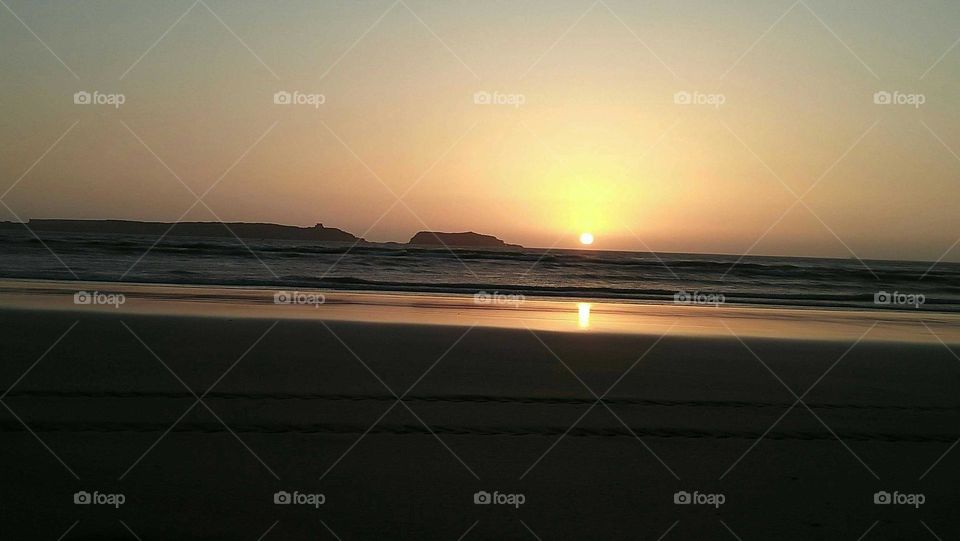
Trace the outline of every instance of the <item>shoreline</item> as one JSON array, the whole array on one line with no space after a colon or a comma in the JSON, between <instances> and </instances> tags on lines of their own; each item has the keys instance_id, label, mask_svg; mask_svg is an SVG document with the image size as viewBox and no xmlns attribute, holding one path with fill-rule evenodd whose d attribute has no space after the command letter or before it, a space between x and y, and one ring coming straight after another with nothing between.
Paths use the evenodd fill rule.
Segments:
<instances>
[{"instance_id":1,"label":"shoreline","mask_svg":"<svg viewBox=\"0 0 960 541\"><path fill-rule=\"evenodd\" d=\"M607 299L477 295L430 293L304 289L294 290L256 287L41 280L1 280L2 308L15 309L152 315L221 317L255 319L291 319L496 328L585 333L700 336L735 336L822 341L846 341L858 338L871 341L960 344L960 314L947 312L805 307L736 304L728 305L691 306L641 301L614 301ZM80 292L122 295L123 304L77 304L74 295ZM284 304L282 296L298 296Z\"/></svg>"}]
</instances>

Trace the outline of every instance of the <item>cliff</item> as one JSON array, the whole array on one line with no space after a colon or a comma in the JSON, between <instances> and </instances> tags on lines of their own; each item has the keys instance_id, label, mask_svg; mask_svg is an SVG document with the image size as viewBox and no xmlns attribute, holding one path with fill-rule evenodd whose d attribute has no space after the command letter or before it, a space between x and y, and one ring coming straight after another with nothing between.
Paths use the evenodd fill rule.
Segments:
<instances>
[{"instance_id":1,"label":"cliff","mask_svg":"<svg viewBox=\"0 0 960 541\"><path fill-rule=\"evenodd\" d=\"M61 220L31 219L26 224L34 231L44 231L78 233L98 233L161 236L166 232L167 236L222 237L234 238L234 234L242 239L296 240L315 241L356 242L364 240L337 228L328 228L318 223L313 228L260 223L183 222L178 223L113 220ZM20 229L22 224L9 222L2 222L0 229Z\"/></svg>"}]
</instances>

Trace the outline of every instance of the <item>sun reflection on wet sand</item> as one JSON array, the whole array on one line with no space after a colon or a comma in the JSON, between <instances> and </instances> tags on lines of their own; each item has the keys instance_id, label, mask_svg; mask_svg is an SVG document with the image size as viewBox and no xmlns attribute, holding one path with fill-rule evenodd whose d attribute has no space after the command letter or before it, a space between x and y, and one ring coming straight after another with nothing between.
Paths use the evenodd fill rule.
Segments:
<instances>
[{"instance_id":1,"label":"sun reflection on wet sand","mask_svg":"<svg viewBox=\"0 0 960 541\"><path fill-rule=\"evenodd\" d=\"M589 328L590 322L590 315L591 303L577 303L578 311L578 326L583 329Z\"/></svg>"}]
</instances>

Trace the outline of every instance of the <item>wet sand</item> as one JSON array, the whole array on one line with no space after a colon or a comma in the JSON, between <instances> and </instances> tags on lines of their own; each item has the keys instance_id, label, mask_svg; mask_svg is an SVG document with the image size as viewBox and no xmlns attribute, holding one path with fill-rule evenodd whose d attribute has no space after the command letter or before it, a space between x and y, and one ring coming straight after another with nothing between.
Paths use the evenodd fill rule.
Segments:
<instances>
[{"instance_id":1,"label":"wet sand","mask_svg":"<svg viewBox=\"0 0 960 541\"><path fill-rule=\"evenodd\" d=\"M586 323L575 301L525 301L522 316L503 306L478 306L461 298L430 296L428 302L359 295L349 302L334 295L320 308L275 305L220 294L178 290L206 301L134 292L121 307L72 305L62 285L49 284L52 293L4 294L0 314L3 354L0 458L5 465L0 510L5 532L18 539L63 539L462 539L859 539L949 539L960 534L953 510L960 492L960 457L952 447L960 437L960 362L936 336L956 349L956 324L949 315L923 315L935 335L910 315L877 314L885 321L873 328L869 314L687 307L625 306L592 303ZM122 506L75 505L75 492L124 495ZM875 491L924 495L920 506L874 504ZM274 494L279 491L324 495L323 505L274 504ZM523 505L474 504L474 494L481 491L523 495ZM674 504L676 492L723 495L723 505ZM816 340L812 329L827 327L829 340Z\"/></svg>"}]
</instances>

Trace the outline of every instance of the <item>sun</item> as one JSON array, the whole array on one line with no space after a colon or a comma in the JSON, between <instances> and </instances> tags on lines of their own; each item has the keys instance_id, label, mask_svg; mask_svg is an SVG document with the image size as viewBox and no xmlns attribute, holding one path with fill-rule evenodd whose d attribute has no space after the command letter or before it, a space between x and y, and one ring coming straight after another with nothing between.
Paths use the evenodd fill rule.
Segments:
<instances>
[{"instance_id":1,"label":"sun","mask_svg":"<svg viewBox=\"0 0 960 541\"><path fill-rule=\"evenodd\" d=\"M591 245L594 241L594 237L592 233L588 232L583 232L580 236L579 240L581 244L586 245Z\"/></svg>"}]
</instances>

